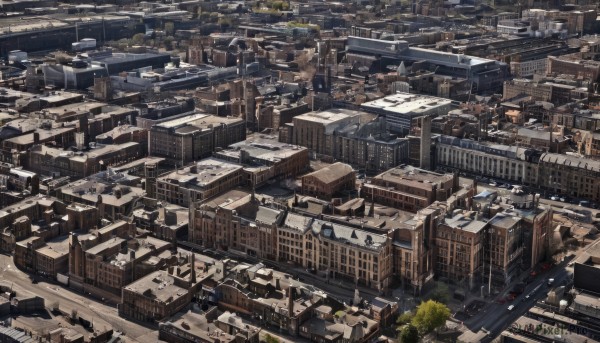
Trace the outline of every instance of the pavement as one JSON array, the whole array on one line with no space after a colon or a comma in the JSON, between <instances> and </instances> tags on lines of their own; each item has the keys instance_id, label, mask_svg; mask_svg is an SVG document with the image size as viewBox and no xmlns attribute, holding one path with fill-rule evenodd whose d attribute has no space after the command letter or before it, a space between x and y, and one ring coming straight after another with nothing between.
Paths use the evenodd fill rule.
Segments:
<instances>
[{"instance_id":1,"label":"pavement","mask_svg":"<svg viewBox=\"0 0 600 343\"><path fill-rule=\"evenodd\" d=\"M464 325L471 331L476 332L483 330L489 332L487 338L482 342L490 342L499 335L517 319L527 313L529 309L535 305L535 303L546 298L549 287L547 284L548 279L554 278L554 286L566 284L571 277L566 268L568 261L564 261L554 267L548 271L539 275L534 281L526 286L525 291L511 302L507 302L503 304L499 304L488 299L487 305L483 307L479 313L468 320L464 321ZM533 294L530 293L539 285L539 289ZM515 305L512 310L507 309L511 305Z\"/></svg>"},{"instance_id":2,"label":"pavement","mask_svg":"<svg viewBox=\"0 0 600 343\"><path fill-rule=\"evenodd\" d=\"M75 308L79 315L87 319L93 319L95 326L102 326L111 327L117 331L123 332L129 340L134 341L148 343L154 341L148 339L156 329L144 326L134 322L119 317L116 306L112 306L106 303L98 301L81 294L75 292L60 285L40 278L38 284L33 284L29 275L15 267L11 256L0 254L0 283L12 288L17 294L21 291L27 291L44 298L46 306L50 306L53 302L58 301L60 310L70 314Z\"/></svg>"}]
</instances>

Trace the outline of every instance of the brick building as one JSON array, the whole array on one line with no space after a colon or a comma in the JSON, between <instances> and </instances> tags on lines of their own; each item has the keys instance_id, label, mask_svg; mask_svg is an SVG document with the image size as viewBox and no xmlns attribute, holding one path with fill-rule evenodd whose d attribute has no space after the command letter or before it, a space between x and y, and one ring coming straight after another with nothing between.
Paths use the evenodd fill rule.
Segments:
<instances>
[{"instance_id":1,"label":"brick building","mask_svg":"<svg viewBox=\"0 0 600 343\"><path fill-rule=\"evenodd\" d=\"M241 118L221 117L203 114L192 114L156 124L149 131L149 155L163 157L175 164L186 163L208 157L218 148L225 148L234 143L244 140L246 136L246 128L245 123Z\"/></svg>"},{"instance_id":2,"label":"brick building","mask_svg":"<svg viewBox=\"0 0 600 343\"><path fill-rule=\"evenodd\" d=\"M401 166L389 170L374 177L369 182L365 183L361 186L361 196L380 204L412 212L415 212L428 206L437 200L443 201L449 198L454 192L458 190L458 176L451 174L441 174L424 170L410 166Z\"/></svg>"},{"instance_id":3,"label":"brick building","mask_svg":"<svg viewBox=\"0 0 600 343\"><path fill-rule=\"evenodd\" d=\"M349 165L338 162L311 173L307 174L302 177L302 194L307 195L314 196L318 198L328 200L344 191L354 191L356 187L356 175L353 169Z\"/></svg>"},{"instance_id":4,"label":"brick building","mask_svg":"<svg viewBox=\"0 0 600 343\"><path fill-rule=\"evenodd\" d=\"M187 207L197 201L202 201L210 198L234 188L242 184L244 180L242 166L213 158L208 158L176 171L157 178L156 183L156 199Z\"/></svg>"}]
</instances>

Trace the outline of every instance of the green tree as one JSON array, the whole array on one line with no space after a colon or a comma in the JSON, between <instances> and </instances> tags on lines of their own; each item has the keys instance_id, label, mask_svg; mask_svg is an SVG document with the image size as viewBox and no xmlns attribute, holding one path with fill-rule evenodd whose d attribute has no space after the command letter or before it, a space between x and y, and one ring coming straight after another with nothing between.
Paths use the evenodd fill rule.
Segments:
<instances>
[{"instance_id":1,"label":"green tree","mask_svg":"<svg viewBox=\"0 0 600 343\"><path fill-rule=\"evenodd\" d=\"M145 35L142 33L136 33L132 38L132 43L135 45L141 45L143 44L145 39Z\"/></svg>"},{"instance_id":2,"label":"green tree","mask_svg":"<svg viewBox=\"0 0 600 343\"><path fill-rule=\"evenodd\" d=\"M437 281L434 289L431 294L430 299L440 303L446 304L449 302L450 298L450 291L448 285L445 283Z\"/></svg>"},{"instance_id":3,"label":"green tree","mask_svg":"<svg viewBox=\"0 0 600 343\"><path fill-rule=\"evenodd\" d=\"M412 312L408 311L403 313L398 317L397 322L398 325L401 326L411 323L412 319L413 319L414 315Z\"/></svg>"},{"instance_id":4,"label":"green tree","mask_svg":"<svg viewBox=\"0 0 600 343\"><path fill-rule=\"evenodd\" d=\"M267 343L279 343L279 339L278 339L274 337L269 334L266 334L264 338L264 342Z\"/></svg>"},{"instance_id":5,"label":"green tree","mask_svg":"<svg viewBox=\"0 0 600 343\"><path fill-rule=\"evenodd\" d=\"M398 339L400 343L418 343L419 341L419 333L418 328L411 324L406 324L401 330L399 334Z\"/></svg>"},{"instance_id":6,"label":"green tree","mask_svg":"<svg viewBox=\"0 0 600 343\"><path fill-rule=\"evenodd\" d=\"M425 301L427 302L422 302L418 307L415 315L412 321L412 325L414 325L422 335L424 335L431 332L437 328L445 324L446 320L450 317L450 311L446 305L432 300Z\"/></svg>"}]
</instances>

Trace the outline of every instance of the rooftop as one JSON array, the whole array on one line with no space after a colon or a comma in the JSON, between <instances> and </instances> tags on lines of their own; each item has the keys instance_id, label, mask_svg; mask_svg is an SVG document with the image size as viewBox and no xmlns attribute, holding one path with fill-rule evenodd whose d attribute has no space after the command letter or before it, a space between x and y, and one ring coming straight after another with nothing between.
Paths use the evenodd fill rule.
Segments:
<instances>
[{"instance_id":1,"label":"rooftop","mask_svg":"<svg viewBox=\"0 0 600 343\"><path fill-rule=\"evenodd\" d=\"M473 233L477 233L484 229L487 223L477 220L472 219L462 214L458 214L451 218L445 218L444 223L452 228L459 229L469 232Z\"/></svg>"},{"instance_id":2,"label":"rooftop","mask_svg":"<svg viewBox=\"0 0 600 343\"><path fill-rule=\"evenodd\" d=\"M326 167L305 175L303 178L308 177L313 177L326 184L328 184L338 179L354 172L353 168L349 165L341 162L336 162Z\"/></svg>"},{"instance_id":3,"label":"rooftop","mask_svg":"<svg viewBox=\"0 0 600 343\"><path fill-rule=\"evenodd\" d=\"M388 186L388 183L396 184L409 185L413 187L425 189L432 189L434 185L438 186L443 183L453 180L454 176L453 174L442 174L425 170L411 166L400 166L389 170L388 170L376 176L372 180L372 184L377 184L384 183Z\"/></svg>"},{"instance_id":4,"label":"rooftop","mask_svg":"<svg viewBox=\"0 0 600 343\"><path fill-rule=\"evenodd\" d=\"M124 289L155 300L162 303L171 303L182 297L187 296L188 290L175 285L175 279L165 271L156 271L128 285Z\"/></svg>"},{"instance_id":5,"label":"rooftop","mask_svg":"<svg viewBox=\"0 0 600 343\"><path fill-rule=\"evenodd\" d=\"M219 179L225 178L236 172L241 171L242 166L214 158L208 158L198 162L191 166L181 169L159 178L161 180L171 183L190 188L203 188L208 186Z\"/></svg>"},{"instance_id":6,"label":"rooftop","mask_svg":"<svg viewBox=\"0 0 600 343\"><path fill-rule=\"evenodd\" d=\"M396 93L382 98L365 103L361 105L364 108L374 110L382 110L386 112L390 112L403 114L414 113L424 113L432 109L443 106L449 106L452 100L425 95L420 95L408 93Z\"/></svg>"},{"instance_id":7,"label":"rooftop","mask_svg":"<svg viewBox=\"0 0 600 343\"><path fill-rule=\"evenodd\" d=\"M351 110L343 109L338 109L336 108L318 112L311 112L304 114L299 115L294 117L294 121L295 120L309 121L319 123L326 125L352 117L359 116L361 112Z\"/></svg>"},{"instance_id":8,"label":"rooftop","mask_svg":"<svg viewBox=\"0 0 600 343\"><path fill-rule=\"evenodd\" d=\"M331 240L343 242L371 250L377 250L384 249L388 238L386 235L376 234L366 231L334 223L321 220L313 220L311 227L313 234L318 235Z\"/></svg>"}]
</instances>

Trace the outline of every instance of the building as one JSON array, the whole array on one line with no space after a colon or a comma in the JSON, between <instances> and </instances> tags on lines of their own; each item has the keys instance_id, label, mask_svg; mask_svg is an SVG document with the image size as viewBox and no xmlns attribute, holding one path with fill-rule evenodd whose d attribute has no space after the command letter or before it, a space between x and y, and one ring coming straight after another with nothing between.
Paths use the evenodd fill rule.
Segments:
<instances>
[{"instance_id":1,"label":"building","mask_svg":"<svg viewBox=\"0 0 600 343\"><path fill-rule=\"evenodd\" d=\"M248 323L233 313L226 311L219 316L216 306L201 314L191 310L183 313L179 313L173 318L166 322L159 324L159 338L166 341L180 343L191 343L195 342L206 343L259 343L259 336L261 329Z\"/></svg>"},{"instance_id":2,"label":"building","mask_svg":"<svg viewBox=\"0 0 600 343\"><path fill-rule=\"evenodd\" d=\"M523 185L537 186L539 178L539 169L538 161L542 153L536 150L512 146L475 141L448 136L441 136L436 146L436 161L437 167L447 170L459 170L467 173L511 181Z\"/></svg>"},{"instance_id":3,"label":"building","mask_svg":"<svg viewBox=\"0 0 600 343\"><path fill-rule=\"evenodd\" d=\"M398 135L389 133L385 118L381 117L364 124L358 123L353 123L339 129L333 130L333 150L332 154L333 159L349 164L370 173L380 172L394 167L402 163L408 162L409 146L409 140L405 138L399 138Z\"/></svg>"},{"instance_id":4,"label":"building","mask_svg":"<svg viewBox=\"0 0 600 343\"><path fill-rule=\"evenodd\" d=\"M538 74L545 75L547 72L548 65L548 61L548 58L538 59L526 61L510 61L510 70L513 77L518 79L523 78L531 77Z\"/></svg>"},{"instance_id":5,"label":"building","mask_svg":"<svg viewBox=\"0 0 600 343\"><path fill-rule=\"evenodd\" d=\"M66 274L68 271L69 245L68 236L61 236L46 242L46 244L35 251L36 264L35 262L37 274L52 278L56 278L58 274Z\"/></svg>"},{"instance_id":6,"label":"building","mask_svg":"<svg viewBox=\"0 0 600 343\"><path fill-rule=\"evenodd\" d=\"M142 198L145 194L144 190L138 187L116 184L113 179L109 178L92 177L76 181L59 188L55 192L57 198L69 204L76 203L92 206L98 210L97 216L88 217L88 220L80 221L79 227L87 229L94 226L83 226L87 223L97 225L90 219L94 219L102 218L110 220L117 220L124 216L130 216L134 203ZM73 212L74 215L78 210Z\"/></svg>"},{"instance_id":7,"label":"building","mask_svg":"<svg viewBox=\"0 0 600 343\"><path fill-rule=\"evenodd\" d=\"M152 322L161 321L172 316L189 305L193 297L204 282L213 275L214 270L208 268L204 265L196 264L194 253L190 254L183 265L171 267L167 270L161 270L155 271L122 288L121 302L118 306L119 315L141 321L147 321Z\"/></svg>"},{"instance_id":8,"label":"building","mask_svg":"<svg viewBox=\"0 0 600 343\"><path fill-rule=\"evenodd\" d=\"M503 99L510 99L524 95L531 96L534 100L539 101L552 102L552 86L548 84L541 84L530 80L518 79L520 80L505 81L503 88Z\"/></svg>"},{"instance_id":9,"label":"building","mask_svg":"<svg viewBox=\"0 0 600 343\"><path fill-rule=\"evenodd\" d=\"M333 156L334 146L334 142L332 134L336 129L340 129L351 124L356 124L360 123L361 112L342 109L331 109L326 111L316 112L311 112L294 117L292 121L293 125L292 144L302 146L308 148L310 152L319 155Z\"/></svg>"},{"instance_id":10,"label":"building","mask_svg":"<svg viewBox=\"0 0 600 343\"><path fill-rule=\"evenodd\" d=\"M169 174L158 177L156 181L156 199L160 201L166 201L172 204L188 207L195 202L206 200L243 184L245 180L241 165L231 163L213 158L208 158L195 163L191 166L183 168Z\"/></svg>"},{"instance_id":11,"label":"building","mask_svg":"<svg viewBox=\"0 0 600 343\"><path fill-rule=\"evenodd\" d=\"M551 56L548 57L548 65L547 70L548 74L554 74L559 75L561 74L572 75L578 78L588 80L592 82L600 81L600 61L598 61L583 59L581 54L575 54L559 56L555 57Z\"/></svg>"},{"instance_id":12,"label":"building","mask_svg":"<svg viewBox=\"0 0 600 343\"><path fill-rule=\"evenodd\" d=\"M98 289L115 294L120 294L122 287L155 270L157 266L146 266L143 262L153 257L157 256L171 248L171 243L151 237L126 240L131 230L131 226L122 221L101 229L94 235L71 236L71 241L69 247L69 275L72 281L80 281L83 287L87 289ZM121 233L117 235L120 229Z\"/></svg>"},{"instance_id":13,"label":"building","mask_svg":"<svg viewBox=\"0 0 600 343\"><path fill-rule=\"evenodd\" d=\"M565 195L576 198L584 198L594 202L600 202L600 163L597 161L580 157L551 153L545 153L540 157L539 164L539 187L555 194Z\"/></svg>"},{"instance_id":14,"label":"building","mask_svg":"<svg viewBox=\"0 0 600 343\"><path fill-rule=\"evenodd\" d=\"M208 247L226 250L234 250L260 258L275 260L277 255L277 226L285 215L283 211L263 206L253 195L241 192L228 192L206 204L198 204L191 212L190 226L188 236L190 241Z\"/></svg>"},{"instance_id":15,"label":"building","mask_svg":"<svg viewBox=\"0 0 600 343\"><path fill-rule=\"evenodd\" d=\"M492 92L501 88L503 81L508 77L508 66L504 62L467 55L450 53L436 50L414 47L410 47L406 41L392 41L350 36L347 42L346 49L349 63L367 67L378 70L383 66L391 64L399 65L401 61L412 66L424 61L428 65L422 69L435 70L435 74L465 79L468 83L472 84L471 89L472 93L485 92Z\"/></svg>"},{"instance_id":16,"label":"building","mask_svg":"<svg viewBox=\"0 0 600 343\"><path fill-rule=\"evenodd\" d=\"M482 264L486 239L487 222L474 219L464 214L457 214L452 217L447 217L438 225L435 235L435 272L438 277L442 277L455 283L473 289L482 273Z\"/></svg>"},{"instance_id":17,"label":"building","mask_svg":"<svg viewBox=\"0 0 600 343\"><path fill-rule=\"evenodd\" d=\"M261 258L293 264L325 273L333 278L339 278L382 290L391 283L392 263L391 240L385 235L343 225L314 219L292 212L273 209L262 205L250 195L237 194L230 192L206 204L198 205L191 213L189 240L206 247L234 250Z\"/></svg>"},{"instance_id":18,"label":"building","mask_svg":"<svg viewBox=\"0 0 600 343\"><path fill-rule=\"evenodd\" d=\"M75 152L71 150L63 150L43 145L36 145L32 147L29 153L29 158L26 166L29 170L46 175L61 176L68 176L76 178L86 177L99 172L110 166L116 166L130 162L142 156L142 151L139 143L129 142L129 143L110 145L96 145L86 151Z\"/></svg>"},{"instance_id":19,"label":"building","mask_svg":"<svg viewBox=\"0 0 600 343\"><path fill-rule=\"evenodd\" d=\"M405 134L409 133L412 126L412 123L415 118L424 116L435 117L439 115L446 115L451 108L451 100L429 96L406 93L396 93L383 98L361 104L361 108L369 112L384 116L390 131Z\"/></svg>"},{"instance_id":20,"label":"building","mask_svg":"<svg viewBox=\"0 0 600 343\"><path fill-rule=\"evenodd\" d=\"M307 195L314 196L321 199L328 200L344 191L354 191L356 187L356 175L354 170L349 165L338 162L311 173L302 176L302 194Z\"/></svg>"},{"instance_id":21,"label":"building","mask_svg":"<svg viewBox=\"0 0 600 343\"><path fill-rule=\"evenodd\" d=\"M510 284L520 273L523 250L523 245L522 218L515 214L504 212L496 214L488 223L489 229L488 228L486 264L491 270L491 274L492 280L487 282L502 286Z\"/></svg>"},{"instance_id":22,"label":"building","mask_svg":"<svg viewBox=\"0 0 600 343\"><path fill-rule=\"evenodd\" d=\"M502 34L506 34L519 36L521 35L525 36L529 36L533 33L530 22L524 21L517 19L507 19L503 20L499 20L496 28L498 33Z\"/></svg>"},{"instance_id":23,"label":"building","mask_svg":"<svg viewBox=\"0 0 600 343\"><path fill-rule=\"evenodd\" d=\"M180 117L156 124L151 127L149 134L149 155L163 157L172 163L176 163L180 165L208 157L218 148L225 148L234 143L244 140L246 136L246 127L243 119L230 117L220 117L204 114L194 114Z\"/></svg>"},{"instance_id":24,"label":"building","mask_svg":"<svg viewBox=\"0 0 600 343\"><path fill-rule=\"evenodd\" d=\"M424 170L410 166L400 166L382 173L374 177L368 182L362 184L360 191L360 196L379 204L415 213L419 210L424 208L436 201L446 201L454 192L458 191L458 176L451 174L441 174Z\"/></svg>"},{"instance_id":25,"label":"building","mask_svg":"<svg viewBox=\"0 0 600 343\"><path fill-rule=\"evenodd\" d=\"M254 135L245 140L230 145L228 149L224 149L214 153L215 158L243 165L243 169L244 177L243 184L252 187L258 187L264 185L269 181L272 181L293 178L304 172L309 167L309 150L305 147L278 142L274 136L261 135L259 136Z\"/></svg>"},{"instance_id":26,"label":"building","mask_svg":"<svg viewBox=\"0 0 600 343\"><path fill-rule=\"evenodd\" d=\"M132 212L133 220L138 228L143 230L147 230L155 237L166 241L173 242L177 240L183 240L187 234L189 218L189 208L175 205L169 205L165 206L156 201L144 198L144 208L138 208Z\"/></svg>"}]
</instances>

